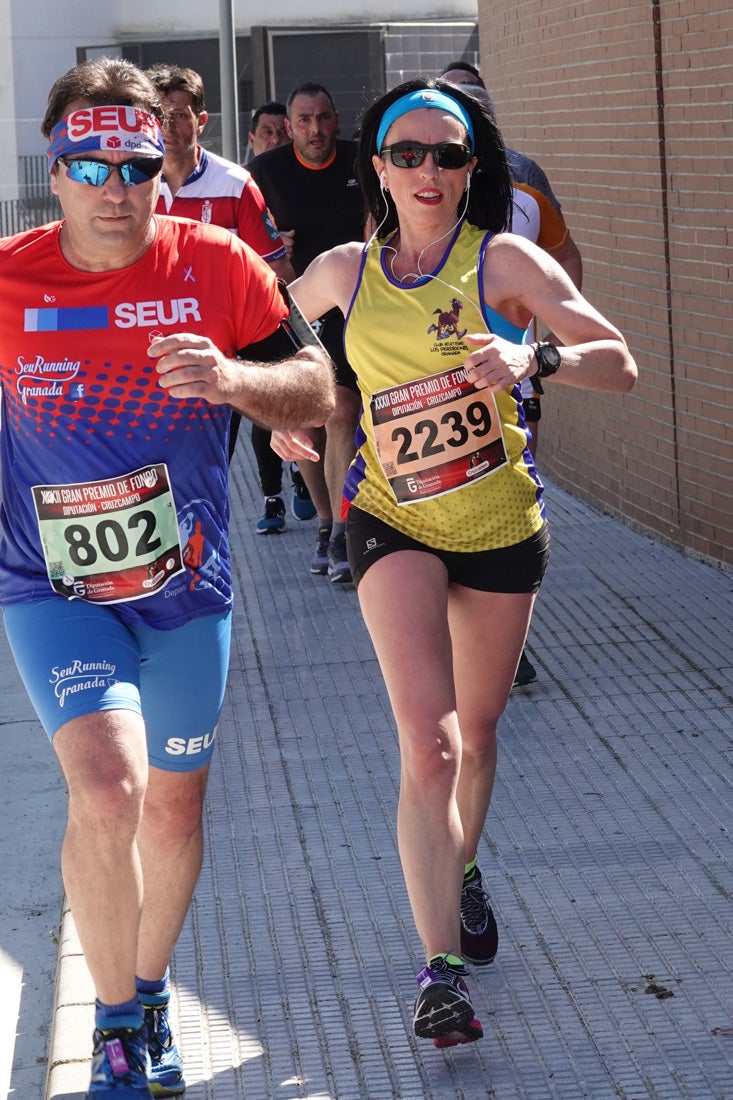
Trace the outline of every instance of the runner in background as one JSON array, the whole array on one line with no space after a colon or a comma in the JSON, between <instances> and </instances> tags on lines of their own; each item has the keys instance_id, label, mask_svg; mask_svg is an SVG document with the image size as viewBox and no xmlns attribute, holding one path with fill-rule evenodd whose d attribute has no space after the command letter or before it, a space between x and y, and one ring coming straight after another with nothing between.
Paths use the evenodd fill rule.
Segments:
<instances>
[{"instance_id":1,"label":"runner in background","mask_svg":"<svg viewBox=\"0 0 733 1100\"><path fill-rule=\"evenodd\" d=\"M189 218L228 229L256 251L287 284L295 274L288 258L287 242L280 237L259 188L247 170L205 149L200 143L208 118L203 80L196 70L160 63L147 71L158 92L165 113L164 124L165 157L157 212ZM282 463L270 450L268 446L256 454L264 499L262 516L257 522L257 533L277 533L285 528L285 504L282 495ZM315 512L298 472L293 474L293 513L298 518L311 518ZM230 429L230 459L234 452L241 419L235 414ZM253 431L268 435L265 427L253 427Z\"/></svg>"},{"instance_id":2,"label":"runner in background","mask_svg":"<svg viewBox=\"0 0 733 1100\"><path fill-rule=\"evenodd\" d=\"M292 265L300 275L315 256L335 245L364 238L364 204L355 173L356 143L338 139L339 120L332 96L322 84L306 82L293 90L288 97L286 126L293 144L266 151L249 164L280 229L293 234ZM347 558L341 504L344 480L355 451L354 437L358 420L359 400L355 379L343 349L343 315L335 308L318 320L317 332L336 365L336 408L317 444L322 461L298 464L318 514L318 535L309 570L315 575L328 575L332 583L350 583L351 573Z\"/></svg>"},{"instance_id":3,"label":"runner in background","mask_svg":"<svg viewBox=\"0 0 733 1100\"><path fill-rule=\"evenodd\" d=\"M251 127L248 133L248 153L253 157L272 148L289 143L290 139L285 123L286 113L285 105L276 101L267 101L252 112Z\"/></svg>"},{"instance_id":4,"label":"runner in background","mask_svg":"<svg viewBox=\"0 0 733 1100\"><path fill-rule=\"evenodd\" d=\"M282 489L283 471L282 461L270 448L270 430L253 422L251 426L251 441L257 465L260 485L263 496L263 511L254 528L258 534L278 534L286 529L286 507ZM286 106L276 101L269 101L253 111L248 140L249 159L278 146L291 143L286 126ZM316 510L296 463L292 463L288 469L292 488L291 503L291 514L298 520L309 520L315 516ZM280 234L290 259L293 245L292 232Z\"/></svg>"}]
</instances>

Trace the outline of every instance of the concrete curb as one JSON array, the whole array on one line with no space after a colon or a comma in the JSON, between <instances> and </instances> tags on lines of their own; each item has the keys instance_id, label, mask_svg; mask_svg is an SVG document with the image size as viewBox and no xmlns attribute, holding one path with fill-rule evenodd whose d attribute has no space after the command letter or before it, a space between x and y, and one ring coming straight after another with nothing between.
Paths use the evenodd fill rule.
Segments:
<instances>
[{"instance_id":1,"label":"concrete curb","mask_svg":"<svg viewBox=\"0 0 733 1100\"><path fill-rule=\"evenodd\" d=\"M85 1100L89 1083L91 1052L91 1040L94 1024L94 988L79 941L72 914L64 897L61 918L52 1028L50 1039L48 1068L45 1095L47 1100Z\"/></svg>"}]
</instances>

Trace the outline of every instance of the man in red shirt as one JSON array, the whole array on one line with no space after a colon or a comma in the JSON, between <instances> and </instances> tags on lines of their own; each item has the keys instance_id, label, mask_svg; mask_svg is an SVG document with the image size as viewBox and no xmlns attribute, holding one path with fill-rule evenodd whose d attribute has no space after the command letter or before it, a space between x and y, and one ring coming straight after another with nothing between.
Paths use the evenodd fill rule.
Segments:
<instances>
[{"instance_id":1,"label":"man in red shirt","mask_svg":"<svg viewBox=\"0 0 733 1100\"><path fill-rule=\"evenodd\" d=\"M60 763L68 788L68 819L63 848L63 883L97 994L90 1100L144 1100L181 1094L186 1087L181 1060L170 1033L168 962L185 919L202 860L201 812L226 682L232 607L227 448L232 410L272 426L325 423L334 405L330 364L317 349L297 351L281 326L289 314L273 272L252 250L220 228L155 215L164 150L159 97L146 75L124 60L104 58L77 66L54 82L43 123L52 190L60 200L65 219L0 240L0 383L1 387L0 596L6 634L26 688Z\"/></svg>"}]
</instances>

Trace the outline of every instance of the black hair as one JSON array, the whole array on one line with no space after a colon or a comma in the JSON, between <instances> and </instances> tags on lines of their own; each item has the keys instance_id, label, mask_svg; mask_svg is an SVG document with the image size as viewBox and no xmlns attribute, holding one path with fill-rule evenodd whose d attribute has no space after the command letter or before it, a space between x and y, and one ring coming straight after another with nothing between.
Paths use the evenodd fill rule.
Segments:
<instances>
[{"instance_id":1,"label":"black hair","mask_svg":"<svg viewBox=\"0 0 733 1100\"><path fill-rule=\"evenodd\" d=\"M512 188L504 144L499 129L485 106L456 86L439 79L418 77L398 85L374 102L367 110L362 121L360 145L356 163L360 184L367 208L383 237L395 230L399 223L396 208L389 192L382 190L372 162L373 155L377 153L376 138L382 118L393 102L414 91L433 89L446 93L464 108L472 121L474 132L474 155L477 159L471 180L465 218L478 228L500 232L511 224Z\"/></svg>"},{"instance_id":2,"label":"black hair","mask_svg":"<svg viewBox=\"0 0 733 1100\"><path fill-rule=\"evenodd\" d=\"M319 83L315 82L304 82L292 90L289 95L286 102L287 113L289 114L293 101L298 95L313 96L324 94L327 97L335 113L336 109L335 104L331 94L326 87Z\"/></svg>"},{"instance_id":3,"label":"black hair","mask_svg":"<svg viewBox=\"0 0 733 1100\"><path fill-rule=\"evenodd\" d=\"M448 64L443 67L439 75L444 76L447 72L455 70L465 72L474 77L478 85L485 88L485 84L477 68L473 65L464 61L456 61Z\"/></svg>"},{"instance_id":4,"label":"black hair","mask_svg":"<svg viewBox=\"0 0 733 1100\"><path fill-rule=\"evenodd\" d=\"M283 103L276 101L268 101L253 111L251 119L251 131L254 132L260 117L264 114L280 116L285 116L287 112L286 107Z\"/></svg>"}]
</instances>

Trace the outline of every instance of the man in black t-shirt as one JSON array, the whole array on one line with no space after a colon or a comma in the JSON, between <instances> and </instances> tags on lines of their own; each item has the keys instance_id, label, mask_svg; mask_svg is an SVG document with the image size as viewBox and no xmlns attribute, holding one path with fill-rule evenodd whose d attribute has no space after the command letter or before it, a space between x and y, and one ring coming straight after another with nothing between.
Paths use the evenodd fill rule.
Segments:
<instances>
[{"instance_id":1,"label":"man in black t-shirt","mask_svg":"<svg viewBox=\"0 0 733 1100\"><path fill-rule=\"evenodd\" d=\"M363 239L365 218L362 195L355 175L356 144L338 138L338 117L331 94L320 84L308 83L299 86L288 96L286 125L293 144L274 148L253 159L248 167L262 192L279 231L292 235L291 263L298 276L317 255L339 244ZM312 574L328 574L333 584L352 581L345 550L344 524L340 519L341 499L346 473L355 453L354 437L361 405L355 378L345 357L343 347L343 314L333 309L314 326L336 365L337 397L336 408L325 427L325 443L322 464L302 462L299 467L318 512L319 526L317 547L310 566Z\"/></svg>"}]
</instances>

